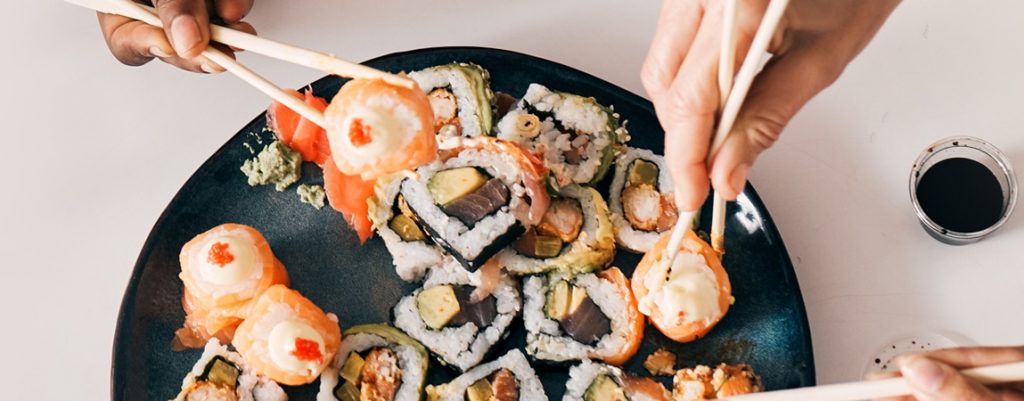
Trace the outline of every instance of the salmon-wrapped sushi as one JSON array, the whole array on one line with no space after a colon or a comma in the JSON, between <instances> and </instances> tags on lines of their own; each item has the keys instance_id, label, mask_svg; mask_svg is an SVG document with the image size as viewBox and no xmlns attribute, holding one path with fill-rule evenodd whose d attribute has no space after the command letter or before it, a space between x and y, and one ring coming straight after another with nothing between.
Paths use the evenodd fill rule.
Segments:
<instances>
[{"instance_id":1,"label":"salmon-wrapped sushi","mask_svg":"<svg viewBox=\"0 0 1024 401\"><path fill-rule=\"evenodd\" d=\"M257 301L251 314L237 329L233 344L258 374L262 374L284 385L301 385L310 383L317 378L334 357L340 345L341 335L337 317L332 314L326 314L317 306L297 292L281 285L276 285L266 290Z\"/></svg>"},{"instance_id":2,"label":"salmon-wrapped sushi","mask_svg":"<svg viewBox=\"0 0 1024 401\"><path fill-rule=\"evenodd\" d=\"M256 298L271 285L288 284L288 275L282 263L275 257L266 240L259 231L249 226L237 224L223 224L200 234L183 246L180 255L181 272L179 276L184 285L183 305L186 315L185 326L176 333L176 345L191 348L202 348L210 338L215 337L226 343L231 341L235 329L248 315Z\"/></svg>"},{"instance_id":3,"label":"salmon-wrapped sushi","mask_svg":"<svg viewBox=\"0 0 1024 401\"><path fill-rule=\"evenodd\" d=\"M255 374L242 357L237 353L231 351L214 338L207 343L201 356L183 381L181 391L173 401L287 401L287 396L277 383L263 376Z\"/></svg>"}]
</instances>

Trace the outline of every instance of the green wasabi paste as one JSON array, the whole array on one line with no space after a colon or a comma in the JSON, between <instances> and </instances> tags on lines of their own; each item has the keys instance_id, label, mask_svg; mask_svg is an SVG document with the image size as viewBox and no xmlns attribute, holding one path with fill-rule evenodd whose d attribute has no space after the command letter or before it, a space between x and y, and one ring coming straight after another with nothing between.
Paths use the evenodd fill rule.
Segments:
<instances>
[{"instance_id":1,"label":"green wasabi paste","mask_svg":"<svg viewBox=\"0 0 1024 401\"><path fill-rule=\"evenodd\" d=\"M246 160L240 170L248 177L248 184L252 186L274 184L277 191L281 192L301 178L301 169L302 159L299 153L278 141L275 141L269 145L265 146L255 158Z\"/></svg>"},{"instance_id":2,"label":"green wasabi paste","mask_svg":"<svg viewBox=\"0 0 1024 401\"><path fill-rule=\"evenodd\" d=\"M325 205L325 196L324 188L319 185L314 185L300 184L296 191L299 196L301 201L311 205L317 209L322 209Z\"/></svg>"}]
</instances>

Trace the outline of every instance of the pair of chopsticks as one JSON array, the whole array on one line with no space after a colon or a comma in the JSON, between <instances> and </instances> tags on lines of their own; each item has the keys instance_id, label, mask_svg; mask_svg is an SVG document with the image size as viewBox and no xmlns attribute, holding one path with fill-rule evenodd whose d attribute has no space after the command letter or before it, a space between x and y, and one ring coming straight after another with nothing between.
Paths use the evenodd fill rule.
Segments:
<instances>
[{"instance_id":1,"label":"pair of chopsticks","mask_svg":"<svg viewBox=\"0 0 1024 401\"><path fill-rule=\"evenodd\" d=\"M902 396L911 394L911 390L905 379L901 377L871 381L853 382L751 394L726 398L722 400L737 401L851 401L882 398ZM1024 361L1004 364L992 365L963 370L962 374L985 385L989 385L1018 382L1024 380Z\"/></svg>"},{"instance_id":2,"label":"pair of chopsticks","mask_svg":"<svg viewBox=\"0 0 1024 401\"><path fill-rule=\"evenodd\" d=\"M737 5L738 0L727 0L724 5L723 38L720 54L718 76L721 98L719 122L714 134L708 154L708 162L717 153L725 142L736 120L737 115L758 71L762 57L765 53L787 7L789 0L771 0L756 33L733 84L733 66L735 61ZM684 210L679 213L676 224L671 234L667 248L667 265L671 266L679 250L680 243L688 230L697 212ZM714 197L711 240L713 248L719 252L723 252L725 213L725 201L716 190Z\"/></svg>"},{"instance_id":3,"label":"pair of chopsticks","mask_svg":"<svg viewBox=\"0 0 1024 401\"><path fill-rule=\"evenodd\" d=\"M292 46L221 26L211 24L211 40L220 43L336 75L353 78L380 79L397 86L412 87L414 83L408 78L380 71L366 66L336 58L328 54ZM204 51L202 55L307 119L321 127L326 126L322 113L246 67L223 52L211 46ZM157 27L162 27L162 23L153 8L128 0L66 0L67 2L100 12L119 15L138 20Z\"/></svg>"}]
</instances>

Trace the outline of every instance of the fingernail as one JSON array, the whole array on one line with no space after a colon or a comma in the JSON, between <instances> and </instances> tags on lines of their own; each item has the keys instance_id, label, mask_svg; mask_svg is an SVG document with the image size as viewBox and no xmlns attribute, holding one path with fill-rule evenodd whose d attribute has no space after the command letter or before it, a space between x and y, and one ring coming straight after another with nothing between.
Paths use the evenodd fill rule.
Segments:
<instances>
[{"instance_id":1,"label":"fingernail","mask_svg":"<svg viewBox=\"0 0 1024 401\"><path fill-rule=\"evenodd\" d=\"M215 73L220 72L214 68L209 64L208 63L204 63L200 65L201 70L207 73Z\"/></svg>"},{"instance_id":2,"label":"fingernail","mask_svg":"<svg viewBox=\"0 0 1024 401\"><path fill-rule=\"evenodd\" d=\"M176 52L181 56L185 56L186 53L197 45L200 40L199 27L194 17L186 15L182 15L175 18L171 23L171 40Z\"/></svg>"},{"instance_id":3,"label":"fingernail","mask_svg":"<svg viewBox=\"0 0 1024 401\"><path fill-rule=\"evenodd\" d=\"M166 58L171 56L171 55L164 51L159 47L158 46L154 46L149 49L150 54L157 57L162 58Z\"/></svg>"},{"instance_id":4,"label":"fingernail","mask_svg":"<svg viewBox=\"0 0 1024 401\"><path fill-rule=\"evenodd\" d=\"M926 393L933 394L940 390L945 379L945 371L936 363L926 358L914 358L901 367L901 371L913 387Z\"/></svg>"},{"instance_id":5,"label":"fingernail","mask_svg":"<svg viewBox=\"0 0 1024 401\"><path fill-rule=\"evenodd\" d=\"M734 169L730 177L730 184L734 191L738 194L742 191L746 183L747 177L747 173L749 169L749 165L741 164Z\"/></svg>"}]
</instances>

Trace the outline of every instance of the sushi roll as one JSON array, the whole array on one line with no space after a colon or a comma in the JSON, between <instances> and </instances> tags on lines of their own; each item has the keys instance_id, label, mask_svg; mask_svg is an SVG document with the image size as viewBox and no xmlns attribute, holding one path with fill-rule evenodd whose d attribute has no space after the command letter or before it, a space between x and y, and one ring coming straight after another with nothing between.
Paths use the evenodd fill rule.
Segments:
<instances>
[{"instance_id":1,"label":"sushi roll","mask_svg":"<svg viewBox=\"0 0 1024 401\"><path fill-rule=\"evenodd\" d=\"M427 386L428 401L548 401L541 382L536 373L520 350L513 349L496 360L488 363L482 364L457 377L450 382L439 386Z\"/></svg>"},{"instance_id":2,"label":"sushi roll","mask_svg":"<svg viewBox=\"0 0 1024 401\"><path fill-rule=\"evenodd\" d=\"M457 147L445 150L439 159L416 170L418 178L404 180L401 185L401 195L410 209L434 241L470 270L474 271L499 251L525 231L525 227L539 222L549 201L547 193L543 187L540 174L521 150L513 144L486 138L465 141Z\"/></svg>"},{"instance_id":3,"label":"sushi roll","mask_svg":"<svg viewBox=\"0 0 1024 401\"><path fill-rule=\"evenodd\" d=\"M476 64L468 63L452 63L432 67L410 73L409 77L415 80L428 98L435 117L434 128L439 138L464 137L470 138L490 134L494 123L494 95L490 87L490 77L488 71Z\"/></svg>"},{"instance_id":4,"label":"sushi roll","mask_svg":"<svg viewBox=\"0 0 1024 401\"><path fill-rule=\"evenodd\" d=\"M673 381L673 399L680 401L697 401L727 398L745 394L760 392L764 390L761 380L754 372L751 366L743 364L739 365L721 364L713 369L707 366L701 365L694 368L682 369L676 372Z\"/></svg>"},{"instance_id":5,"label":"sushi roll","mask_svg":"<svg viewBox=\"0 0 1024 401\"><path fill-rule=\"evenodd\" d=\"M570 378L567 383L563 401L670 401L670 394L661 384L650 378L644 378L633 376L624 372L620 368L587 360L585 360L580 364L572 367L569 371Z\"/></svg>"},{"instance_id":6,"label":"sushi roll","mask_svg":"<svg viewBox=\"0 0 1024 401\"><path fill-rule=\"evenodd\" d=\"M190 401L195 400L218 401L287 401L287 396L277 383L265 377L255 374L239 354L230 351L214 337L207 343L201 356L182 382L182 389L173 401Z\"/></svg>"},{"instance_id":7,"label":"sushi roll","mask_svg":"<svg viewBox=\"0 0 1024 401\"><path fill-rule=\"evenodd\" d=\"M637 253L644 253L650 250L658 240L663 232L671 230L679 215L675 204L672 178L663 157L645 149L627 148L616 160L616 170L610 189L609 200L617 243L624 248Z\"/></svg>"},{"instance_id":8,"label":"sushi roll","mask_svg":"<svg viewBox=\"0 0 1024 401\"><path fill-rule=\"evenodd\" d=\"M525 295L524 320L527 333L526 351L536 359L556 362L588 359L596 359L615 365L621 365L635 355L643 338L644 318L637 309L637 303L630 290L629 281L618 268L612 267L596 274L591 273L574 276L555 274L548 276L531 276L525 280L523 291Z\"/></svg>"},{"instance_id":9,"label":"sushi roll","mask_svg":"<svg viewBox=\"0 0 1024 401\"><path fill-rule=\"evenodd\" d=\"M640 312L650 318L653 325L666 336L678 342L689 342L704 336L723 318L734 301L731 292L731 284L717 252L690 229L680 244L678 254L670 266L665 257L670 235L666 234L644 255L633 273L632 288L637 299Z\"/></svg>"},{"instance_id":10,"label":"sushi roll","mask_svg":"<svg viewBox=\"0 0 1024 401\"><path fill-rule=\"evenodd\" d=\"M210 338L217 338L226 343L230 342L237 327L248 316L257 297L271 285L288 284L288 274L283 265L274 255L262 234L254 228L238 224L222 224L195 237L184 245L179 256L181 270L179 277L184 285L182 305L186 313L185 326L176 332L175 347L202 348Z\"/></svg>"},{"instance_id":11,"label":"sushi roll","mask_svg":"<svg viewBox=\"0 0 1024 401\"><path fill-rule=\"evenodd\" d=\"M573 183L592 186L602 179L613 163L615 145L628 139L628 132L619 119L619 115L610 108L597 103L596 99L551 90L541 84L531 84L526 93L514 109L509 111L498 123L497 134L499 138L519 143L539 156L552 173L551 182L556 189Z\"/></svg>"},{"instance_id":12,"label":"sushi roll","mask_svg":"<svg viewBox=\"0 0 1024 401\"><path fill-rule=\"evenodd\" d=\"M479 279L465 270L455 261L449 260L446 265L432 270L422 287L400 300L394 309L395 326L420 342L435 355L441 363L464 371L480 363L493 346L508 335L508 328L521 309L521 300L515 281L502 276L489 295L478 301L474 300L473 293L479 283Z\"/></svg>"},{"instance_id":13,"label":"sushi roll","mask_svg":"<svg viewBox=\"0 0 1024 401\"><path fill-rule=\"evenodd\" d=\"M378 179L374 195L369 202L369 216L376 231L383 240L390 254L398 276L405 281L413 281L421 279L429 267L440 264L444 256L441 249L434 244L425 233L418 218L410 209L400 191L402 182L407 179L408 175L399 173Z\"/></svg>"},{"instance_id":14,"label":"sushi roll","mask_svg":"<svg viewBox=\"0 0 1024 401\"><path fill-rule=\"evenodd\" d=\"M317 378L335 356L340 344L340 330L336 315L326 314L317 306L297 292L280 285L276 285L266 290L256 302L253 312L237 329L233 344L257 374L262 374L279 383L287 385L301 385L310 383Z\"/></svg>"},{"instance_id":15,"label":"sushi roll","mask_svg":"<svg viewBox=\"0 0 1024 401\"><path fill-rule=\"evenodd\" d=\"M556 270L571 273L585 273L603 268L614 259L615 247L612 227L607 206L599 192L592 188L573 184L562 189L559 197L553 199L540 223L530 229L497 256L500 264L511 274L520 275L540 273Z\"/></svg>"},{"instance_id":16,"label":"sushi roll","mask_svg":"<svg viewBox=\"0 0 1024 401\"><path fill-rule=\"evenodd\" d=\"M384 324L369 324L352 327L346 330L337 355L321 377L320 386L317 401L358 401L363 400L402 401L417 401L421 399L423 387L425 382L429 358L423 346L397 329Z\"/></svg>"}]
</instances>

